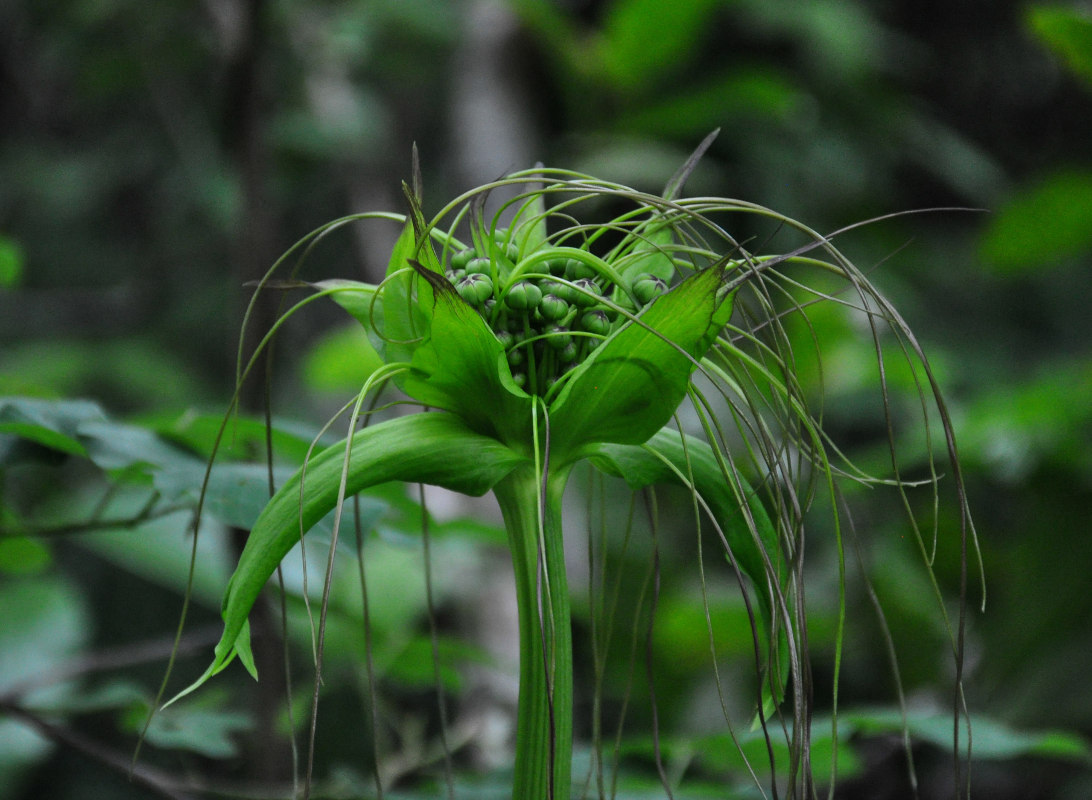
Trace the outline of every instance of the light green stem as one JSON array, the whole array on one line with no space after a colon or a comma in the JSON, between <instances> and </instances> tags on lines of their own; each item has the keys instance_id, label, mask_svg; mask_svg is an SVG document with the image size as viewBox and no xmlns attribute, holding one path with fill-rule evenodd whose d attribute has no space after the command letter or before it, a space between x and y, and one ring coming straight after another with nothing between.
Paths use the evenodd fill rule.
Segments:
<instances>
[{"instance_id":1,"label":"light green stem","mask_svg":"<svg viewBox=\"0 0 1092 800\"><path fill-rule=\"evenodd\" d=\"M519 468L494 487L506 524L515 572L520 630L520 681L513 800L567 800L570 796L573 712L573 675L570 601L565 571L561 518L561 502L569 469L548 476L543 485L535 470L529 466Z\"/></svg>"}]
</instances>

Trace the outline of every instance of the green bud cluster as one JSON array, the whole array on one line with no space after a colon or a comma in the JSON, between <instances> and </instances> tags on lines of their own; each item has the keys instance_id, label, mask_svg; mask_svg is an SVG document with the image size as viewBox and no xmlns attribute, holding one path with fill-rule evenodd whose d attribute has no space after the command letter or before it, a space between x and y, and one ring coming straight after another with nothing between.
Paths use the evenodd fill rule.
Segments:
<instances>
[{"instance_id":1,"label":"green bud cluster","mask_svg":"<svg viewBox=\"0 0 1092 800\"><path fill-rule=\"evenodd\" d=\"M590 263L560 253L556 258L543 259L541 251L536 251L534 262L521 264L519 248L503 241L506 233L498 230L485 253L469 248L450 254L445 274L463 300L480 313L505 348L509 365L515 382L531 394L544 395L556 381L590 355L625 319L604 301L610 298L622 307L632 307L631 297L637 304L637 311L668 289L665 282L651 275L635 275L629 293L622 293Z\"/></svg>"}]
</instances>

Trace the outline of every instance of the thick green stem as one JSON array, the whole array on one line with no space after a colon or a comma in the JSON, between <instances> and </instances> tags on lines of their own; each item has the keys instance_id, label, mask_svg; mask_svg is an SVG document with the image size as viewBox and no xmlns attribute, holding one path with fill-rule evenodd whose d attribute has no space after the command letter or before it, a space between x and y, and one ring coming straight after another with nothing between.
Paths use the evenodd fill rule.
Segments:
<instances>
[{"instance_id":1,"label":"thick green stem","mask_svg":"<svg viewBox=\"0 0 1092 800\"><path fill-rule=\"evenodd\" d=\"M569 469L543 477L529 466L517 469L494 488L506 525L515 570L520 630L520 682L513 800L567 800L570 796L573 711L573 676L570 602L565 570L560 506Z\"/></svg>"}]
</instances>

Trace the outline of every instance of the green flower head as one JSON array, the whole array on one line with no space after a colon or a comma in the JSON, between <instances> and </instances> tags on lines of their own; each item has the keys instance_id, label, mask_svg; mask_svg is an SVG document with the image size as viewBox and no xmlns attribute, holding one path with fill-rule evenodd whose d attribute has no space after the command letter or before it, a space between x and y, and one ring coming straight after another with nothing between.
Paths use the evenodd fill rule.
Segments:
<instances>
[{"instance_id":1,"label":"green flower head","mask_svg":"<svg viewBox=\"0 0 1092 800\"><path fill-rule=\"evenodd\" d=\"M384 364L401 366L392 380L405 394L424 405L456 414L473 430L525 453L531 448L534 415L550 420L552 457L557 464L578 457L584 445L599 443L641 444L665 426L687 393L690 376L731 317L734 296L728 285L745 268L740 250L686 201L643 193L566 171L538 170L515 174L462 197L429 222L424 219L417 190L405 189L412 209L392 255L381 286L326 282L335 299L361 320ZM603 225L576 222L576 213L605 199L623 201L631 208ZM490 219L483 217L484 199L494 188L531 184ZM468 243L455 234L460 225L469 231Z\"/></svg>"}]
</instances>

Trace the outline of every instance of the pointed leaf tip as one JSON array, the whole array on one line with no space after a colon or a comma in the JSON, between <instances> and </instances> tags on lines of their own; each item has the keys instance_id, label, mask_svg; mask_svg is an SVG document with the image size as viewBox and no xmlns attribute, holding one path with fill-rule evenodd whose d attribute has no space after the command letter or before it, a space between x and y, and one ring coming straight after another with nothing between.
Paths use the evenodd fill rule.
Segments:
<instances>
[{"instance_id":1,"label":"pointed leaf tip","mask_svg":"<svg viewBox=\"0 0 1092 800\"><path fill-rule=\"evenodd\" d=\"M701 159L720 133L720 128L717 128L710 133L703 140L679 169L666 184L663 194L664 199L669 200L675 199L681 191L685 183Z\"/></svg>"}]
</instances>

